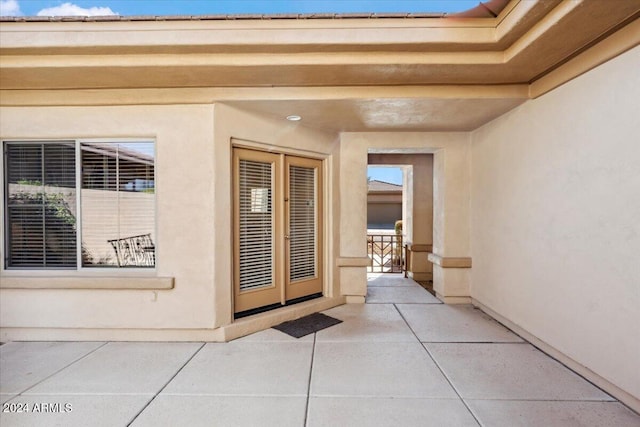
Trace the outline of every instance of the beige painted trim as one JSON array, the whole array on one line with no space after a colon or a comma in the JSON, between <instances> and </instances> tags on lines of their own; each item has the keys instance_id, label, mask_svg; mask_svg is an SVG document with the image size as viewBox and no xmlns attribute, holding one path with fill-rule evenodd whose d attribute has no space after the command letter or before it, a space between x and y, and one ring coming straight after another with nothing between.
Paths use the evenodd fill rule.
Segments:
<instances>
[{"instance_id":1,"label":"beige painted trim","mask_svg":"<svg viewBox=\"0 0 640 427\"><path fill-rule=\"evenodd\" d=\"M169 290L174 288L174 277L96 277L86 276L80 277L76 276L72 277L47 277L3 276L0 285L0 289L97 289L120 290Z\"/></svg>"},{"instance_id":2,"label":"beige painted trim","mask_svg":"<svg viewBox=\"0 0 640 427\"><path fill-rule=\"evenodd\" d=\"M444 303L447 304L471 304L472 302L472 298L467 296L444 296L436 291L436 297Z\"/></svg>"},{"instance_id":3,"label":"beige painted trim","mask_svg":"<svg viewBox=\"0 0 640 427\"><path fill-rule=\"evenodd\" d=\"M323 311L328 309L345 303L345 297L332 298L323 297L284 307L236 320L232 324L221 327L224 341L228 341L270 328L285 321L294 320L313 313Z\"/></svg>"},{"instance_id":4,"label":"beige painted trim","mask_svg":"<svg viewBox=\"0 0 640 427\"><path fill-rule=\"evenodd\" d=\"M442 268L472 268L472 257L445 257L432 253L428 253L428 260L434 264L439 266Z\"/></svg>"},{"instance_id":5,"label":"beige painted trim","mask_svg":"<svg viewBox=\"0 0 640 427\"><path fill-rule=\"evenodd\" d=\"M233 324L215 329L154 329L72 328L0 328L0 341L4 342L11 341L131 341L164 342L168 341L183 342L225 342L266 329L288 320L293 320L312 313L326 310L345 303L345 297L331 298L325 297L285 307L239 320Z\"/></svg>"},{"instance_id":6,"label":"beige painted trim","mask_svg":"<svg viewBox=\"0 0 640 427\"><path fill-rule=\"evenodd\" d=\"M77 67L186 67L223 66L231 64L235 67L250 66L270 66L274 64L281 66L314 65L357 65L370 66L372 61L370 52L334 52L330 54L304 53L273 53L269 54L249 53L183 54L166 54L148 55L144 54L122 55L56 55L2 56L2 69L58 68L67 69ZM439 64L443 63L468 65L485 64L495 65L505 63L503 52L395 52L376 54L376 65L392 64L390 65Z\"/></svg>"},{"instance_id":7,"label":"beige painted trim","mask_svg":"<svg viewBox=\"0 0 640 427\"><path fill-rule=\"evenodd\" d=\"M338 267L368 267L371 263L371 259L368 257L337 257L336 263Z\"/></svg>"},{"instance_id":8,"label":"beige painted trim","mask_svg":"<svg viewBox=\"0 0 640 427\"><path fill-rule=\"evenodd\" d=\"M583 74L609 60L639 45L640 43L640 20L636 20L620 30L556 69L531 83L529 87L529 97L534 99Z\"/></svg>"},{"instance_id":9,"label":"beige painted trim","mask_svg":"<svg viewBox=\"0 0 640 427\"><path fill-rule=\"evenodd\" d=\"M226 32L233 30L246 32L250 31L281 30L312 30L341 29L345 30L362 29L379 30L383 28L392 28L407 29L418 28L423 29L436 28L495 28L497 24L497 18L469 18L461 19L413 18L409 19L401 17L396 19L391 18L377 19L366 18L358 19L250 19L228 20L164 20L150 21L64 22L2 22L2 31L7 33L14 32L31 32L36 24L39 31L46 32L59 33L63 25L65 31L71 32L84 31L90 26L92 31L107 34L117 32L144 33L139 36L144 37L151 43L159 44L163 41L154 34L144 34L156 31L164 31L181 33L181 39L194 40L198 41L197 37L213 31ZM77 39L75 45L91 45L91 40ZM48 47L47 39L34 42L37 46ZM7 42L6 48L14 46ZM253 35L249 33L244 38L249 38ZM200 36L200 44L204 42Z\"/></svg>"},{"instance_id":10,"label":"beige painted trim","mask_svg":"<svg viewBox=\"0 0 640 427\"><path fill-rule=\"evenodd\" d=\"M529 85L525 84L513 85L450 85L416 86L306 87L240 88L169 88L157 89L151 88L129 89L93 89L65 90L65 97L60 97L60 90L0 90L0 106L58 106L103 105L194 104L209 104L215 102L251 100L333 100L339 93L339 99L384 98L428 98L451 99L466 98L477 99L492 98L527 99L529 95Z\"/></svg>"},{"instance_id":11,"label":"beige painted trim","mask_svg":"<svg viewBox=\"0 0 640 427\"><path fill-rule=\"evenodd\" d=\"M329 158L329 155L325 152L307 150L295 148L277 146L273 144L232 137L231 139L232 145L232 149L241 149L266 152L270 153L279 154L286 156L290 156L303 157L323 161L323 162Z\"/></svg>"},{"instance_id":12,"label":"beige painted trim","mask_svg":"<svg viewBox=\"0 0 640 427\"><path fill-rule=\"evenodd\" d=\"M526 49L538 41L552 28L557 25L564 18L570 15L574 9L579 8L583 6L580 1L563 1L542 18L519 39L502 52L504 57L503 58L504 64L512 60Z\"/></svg>"},{"instance_id":13,"label":"beige painted trim","mask_svg":"<svg viewBox=\"0 0 640 427\"><path fill-rule=\"evenodd\" d=\"M432 250L433 245L431 244L410 244L409 246L408 244L408 249L413 252L431 252Z\"/></svg>"},{"instance_id":14,"label":"beige painted trim","mask_svg":"<svg viewBox=\"0 0 640 427\"><path fill-rule=\"evenodd\" d=\"M555 359L586 379L602 389L635 411L640 413L640 400L599 375L535 336L523 328L514 323L474 298L472 298L472 304L490 316L551 357Z\"/></svg>"},{"instance_id":15,"label":"beige painted trim","mask_svg":"<svg viewBox=\"0 0 640 427\"><path fill-rule=\"evenodd\" d=\"M431 272L417 272L407 271L407 276L415 281L432 281L433 279L433 273Z\"/></svg>"},{"instance_id":16,"label":"beige painted trim","mask_svg":"<svg viewBox=\"0 0 640 427\"><path fill-rule=\"evenodd\" d=\"M365 302L366 301L364 296L360 296L348 295L350 296L346 296L346 303L349 304L364 304Z\"/></svg>"},{"instance_id":17,"label":"beige painted trim","mask_svg":"<svg viewBox=\"0 0 640 427\"><path fill-rule=\"evenodd\" d=\"M233 190L233 284L234 314L255 308L283 302L284 274L283 268L284 264L280 262L284 256L284 235L282 227L284 223L283 212L283 198L284 183L282 182L283 156L278 153L272 153L241 148L233 148L233 176L232 180ZM272 254L272 280L271 285L242 291L240 287L240 164L241 160L247 160L270 165L271 171L270 189L272 193L272 211L271 218L273 231Z\"/></svg>"},{"instance_id":18,"label":"beige painted trim","mask_svg":"<svg viewBox=\"0 0 640 427\"><path fill-rule=\"evenodd\" d=\"M0 28L0 36L3 40L1 52L6 55L46 51L50 55L81 52L85 54L111 52L108 48L116 47L124 54L140 52L136 47L143 46L152 53L175 52L177 48L197 51L210 46L221 52L233 51L237 45L248 47L254 51L271 52L282 46L328 45L351 50L363 40L376 47L390 44L423 43L454 44L468 43L477 44L489 44L495 42L497 20L488 18L472 19L401 19L338 19L316 20L294 19L262 20L187 21L78 22L3 22ZM82 37L79 33L91 31L95 37ZM30 34L29 43L25 47L24 34ZM41 36L32 35L37 31Z\"/></svg>"},{"instance_id":19,"label":"beige painted trim","mask_svg":"<svg viewBox=\"0 0 640 427\"><path fill-rule=\"evenodd\" d=\"M283 205L285 225L283 229L285 235L284 244L284 265L285 301L302 297L323 291L324 261L324 199L325 195L324 191L323 164L322 160L288 155L283 155L283 174L285 186ZM315 192L314 200L315 228L314 232L316 252L314 262L316 273L313 278L300 279L292 282L290 277L291 273L291 242L288 237L291 233L291 170L292 166L303 167L314 170L315 177L313 185Z\"/></svg>"},{"instance_id":20,"label":"beige painted trim","mask_svg":"<svg viewBox=\"0 0 640 427\"><path fill-rule=\"evenodd\" d=\"M87 328L19 328L8 327L0 329L0 341L4 342L11 341L130 341L153 342L223 342L224 338L221 329L137 329Z\"/></svg>"},{"instance_id":21,"label":"beige painted trim","mask_svg":"<svg viewBox=\"0 0 640 427\"><path fill-rule=\"evenodd\" d=\"M498 21L495 27L495 40L500 41L509 35L520 23L524 19L531 10L535 8L537 2L517 0L511 0L496 19Z\"/></svg>"}]
</instances>

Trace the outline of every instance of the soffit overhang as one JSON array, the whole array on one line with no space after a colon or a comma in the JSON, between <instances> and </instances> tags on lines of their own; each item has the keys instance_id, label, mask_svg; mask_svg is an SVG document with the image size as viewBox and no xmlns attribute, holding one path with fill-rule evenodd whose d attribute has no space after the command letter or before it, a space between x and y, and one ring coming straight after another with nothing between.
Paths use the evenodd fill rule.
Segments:
<instances>
[{"instance_id":1,"label":"soffit overhang","mask_svg":"<svg viewBox=\"0 0 640 427\"><path fill-rule=\"evenodd\" d=\"M501 84L530 83L623 25L638 17L640 4L637 0L619 0L612 2L597 0L569 1L512 1L497 18L439 18L383 19L178 21L54 22L3 22L0 26L0 86L5 89L184 87L411 85L449 84Z\"/></svg>"},{"instance_id":2,"label":"soffit overhang","mask_svg":"<svg viewBox=\"0 0 640 427\"><path fill-rule=\"evenodd\" d=\"M315 19L258 19L84 20L59 18L56 22L22 19L0 22L0 104L10 105L25 92L45 94L38 99L51 99L60 88L76 95L59 100L58 104L76 99L79 104L141 103L141 93L152 93L151 99L179 102L225 102L236 107L279 116L294 112L305 116L313 126L331 130L472 130L529 99L529 90L551 72L576 58L579 54L637 20L640 15L640 2L634 0L603 1L599 0L511 0L496 18L414 17ZM631 37L636 42L625 41L628 49L640 42L639 25L632 25Z\"/></svg>"}]
</instances>

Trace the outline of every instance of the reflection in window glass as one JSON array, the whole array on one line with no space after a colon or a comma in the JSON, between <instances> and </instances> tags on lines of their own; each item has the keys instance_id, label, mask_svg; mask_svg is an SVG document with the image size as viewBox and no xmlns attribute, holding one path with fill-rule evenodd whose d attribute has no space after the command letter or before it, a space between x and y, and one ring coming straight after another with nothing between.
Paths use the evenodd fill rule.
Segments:
<instances>
[{"instance_id":1,"label":"reflection in window glass","mask_svg":"<svg viewBox=\"0 0 640 427\"><path fill-rule=\"evenodd\" d=\"M4 147L5 174L4 179L6 215L5 228L6 268L59 268L76 269L80 258L84 267L155 267L155 143L150 141L124 142L35 141L31 142L5 142ZM78 210L81 210L81 222L77 221ZM76 176L79 167L81 172L79 183ZM81 209L77 208L79 189ZM76 152L79 147L81 155L78 159Z\"/></svg>"},{"instance_id":2,"label":"reflection in window glass","mask_svg":"<svg viewBox=\"0 0 640 427\"><path fill-rule=\"evenodd\" d=\"M267 213L269 208L269 188L251 188L251 213Z\"/></svg>"},{"instance_id":3,"label":"reflection in window glass","mask_svg":"<svg viewBox=\"0 0 640 427\"><path fill-rule=\"evenodd\" d=\"M82 189L81 194L83 261L84 267L153 267L155 263L155 153L154 142L104 143L81 143L82 162Z\"/></svg>"}]
</instances>

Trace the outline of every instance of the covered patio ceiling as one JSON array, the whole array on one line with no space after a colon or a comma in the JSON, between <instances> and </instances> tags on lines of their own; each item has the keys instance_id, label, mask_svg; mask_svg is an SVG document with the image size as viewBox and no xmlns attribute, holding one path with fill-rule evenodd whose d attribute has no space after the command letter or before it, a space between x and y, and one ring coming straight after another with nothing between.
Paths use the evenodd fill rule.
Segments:
<instances>
[{"instance_id":1,"label":"covered patio ceiling","mask_svg":"<svg viewBox=\"0 0 640 427\"><path fill-rule=\"evenodd\" d=\"M291 115L299 115L302 119L301 123L312 127L336 132L359 131L470 131L505 113L525 101L525 95L511 97L483 98L445 98L427 97L338 99L334 100L295 100L233 101L226 103L241 109L249 110L284 118Z\"/></svg>"},{"instance_id":2,"label":"covered patio ceiling","mask_svg":"<svg viewBox=\"0 0 640 427\"><path fill-rule=\"evenodd\" d=\"M354 17L350 16L316 17L175 17L163 20L157 17L53 18L3 18L0 27L0 105L94 105L187 102L191 103L224 102L234 107L282 117L292 114L303 116L303 124L332 131L412 130L439 131L464 131L474 129L526 101L587 70L574 70L560 78L544 79L590 47L622 29L626 30L625 50L640 43L640 3L636 0L601 1L510 0L496 17ZM592 61L592 67L609 58L603 56ZM610 57L621 52L611 50ZM58 95L65 89L64 100Z\"/></svg>"}]
</instances>

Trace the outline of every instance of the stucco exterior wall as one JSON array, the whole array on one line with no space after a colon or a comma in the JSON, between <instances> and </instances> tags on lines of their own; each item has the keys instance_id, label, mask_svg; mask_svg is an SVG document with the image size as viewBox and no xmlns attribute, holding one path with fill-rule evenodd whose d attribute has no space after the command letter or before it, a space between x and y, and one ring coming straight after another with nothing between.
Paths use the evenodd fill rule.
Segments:
<instances>
[{"instance_id":1,"label":"stucco exterior wall","mask_svg":"<svg viewBox=\"0 0 640 427\"><path fill-rule=\"evenodd\" d=\"M471 294L474 299L635 397L640 398L640 341L637 334L640 321L640 137L640 47L632 50L543 96L528 102L472 133L471 212L471 249L473 260L471 272Z\"/></svg>"},{"instance_id":2,"label":"stucco exterior wall","mask_svg":"<svg viewBox=\"0 0 640 427\"><path fill-rule=\"evenodd\" d=\"M234 138L259 149L290 152L324 158L327 181L327 209L333 209L331 198L338 181L333 170L331 155L336 146L336 136L274 118L248 113L219 104L202 105L59 107L3 107L0 111L0 139L5 140L42 140L96 138L142 138L156 140L156 228L153 232L156 245L156 269L122 270L104 270L88 269L77 271L0 270L0 324L3 340L33 339L194 340L222 340L225 335L217 328L232 323L231 146ZM332 215L326 215L325 295L340 294L333 281ZM174 279L174 289L153 289L154 279ZM148 289L135 288L142 278ZM110 289L98 289L104 282L108 279ZM19 288L27 281L30 288ZM66 289L55 289L62 283Z\"/></svg>"},{"instance_id":3,"label":"stucco exterior wall","mask_svg":"<svg viewBox=\"0 0 640 427\"><path fill-rule=\"evenodd\" d=\"M46 140L68 138L147 138L156 140L156 216L156 271L7 271L0 272L0 281L23 276L40 277L44 287L49 277L69 277L86 289L4 289L0 291L0 324L5 332L12 328L73 328L115 330L121 329L210 328L214 325L213 295L213 260L215 255L212 237L215 227L211 219L215 197L212 178L214 172L213 105L175 105L171 106L64 107L19 108L5 107L1 109L0 136L4 139ZM175 277L175 289L162 291L130 289L109 290L91 289L98 276L116 278L123 288L127 288L129 278L144 277ZM56 339L56 335L49 333L46 339Z\"/></svg>"}]
</instances>

